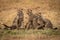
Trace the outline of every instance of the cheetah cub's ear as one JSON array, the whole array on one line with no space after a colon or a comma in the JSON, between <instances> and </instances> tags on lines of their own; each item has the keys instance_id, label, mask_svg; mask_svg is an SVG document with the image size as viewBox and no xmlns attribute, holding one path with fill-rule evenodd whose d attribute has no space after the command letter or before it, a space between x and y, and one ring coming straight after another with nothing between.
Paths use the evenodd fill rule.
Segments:
<instances>
[{"instance_id":1,"label":"cheetah cub's ear","mask_svg":"<svg viewBox=\"0 0 60 40\"><path fill-rule=\"evenodd\" d=\"M32 15L31 12L32 14L32 10L31 9L27 9L27 13L28 15Z\"/></svg>"}]
</instances>

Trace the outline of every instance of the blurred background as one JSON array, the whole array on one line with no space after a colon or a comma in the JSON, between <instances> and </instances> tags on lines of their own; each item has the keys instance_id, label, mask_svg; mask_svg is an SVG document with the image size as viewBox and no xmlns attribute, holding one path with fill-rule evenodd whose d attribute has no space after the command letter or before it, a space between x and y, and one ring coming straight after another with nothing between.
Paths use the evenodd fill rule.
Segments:
<instances>
[{"instance_id":1,"label":"blurred background","mask_svg":"<svg viewBox=\"0 0 60 40\"><path fill-rule=\"evenodd\" d=\"M26 24L28 17L28 15L26 13L28 8L33 10L33 13L36 13L41 12L43 17L48 19L53 23L54 27L58 27L59 29L60 25L60 0L0 0L0 21L1 23L5 23L5 24L10 26L12 23L17 14L17 10L21 8L25 9L23 10L25 18L24 16L24 23ZM1 25L0 25L1 27L3 26Z\"/></svg>"}]
</instances>

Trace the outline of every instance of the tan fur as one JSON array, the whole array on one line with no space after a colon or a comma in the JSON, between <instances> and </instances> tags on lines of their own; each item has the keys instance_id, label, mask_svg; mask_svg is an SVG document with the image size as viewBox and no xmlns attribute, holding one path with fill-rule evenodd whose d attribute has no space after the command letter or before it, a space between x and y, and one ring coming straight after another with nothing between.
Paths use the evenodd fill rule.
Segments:
<instances>
[{"instance_id":1,"label":"tan fur","mask_svg":"<svg viewBox=\"0 0 60 40\"><path fill-rule=\"evenodd\" d=\"M23 15L23 10L21 9L17 11L19 12L18 13L16 17L13 22L13 25L16 25L18 29L22 26L23 22L24 14Z\"/></svg>"}]
</instances>

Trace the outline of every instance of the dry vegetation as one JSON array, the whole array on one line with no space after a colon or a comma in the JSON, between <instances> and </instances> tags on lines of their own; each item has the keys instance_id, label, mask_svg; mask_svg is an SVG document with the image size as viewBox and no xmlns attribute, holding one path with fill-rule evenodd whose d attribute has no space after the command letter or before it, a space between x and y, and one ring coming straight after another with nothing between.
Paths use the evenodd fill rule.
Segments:
<instances>
[{"instance_id":1,"label":"dry vegetation","mask_svg":"<svg viewBox=\"0 0 60 40\"><path fill-rule=\"evenodd\" d=\"M49 30L0 30L0 40L59 40L60 38L60 31L56 30L52 30L48 29Z\"/></svg>"},{"instance_id":2,"label":"dry vegetation","mask_svg":"<svg viewBox=\"0 0 60 40\"><path fill-rule=\"evenodd\" d=\"M23 16L27 17L26 10L28 8L33 9L34 13L40 11L45 18L47 18L53 23L54 27L58 27L60 30L60 17L59 19L60 15L60 0L0 0L0 22L4 23L8 25L11 25L13 20L17 13L17 9L22 8L24 9L24 13L25 15ZM24 30L26 31L22 30L23 31L19 30L11 30L13 31L9 30L0 30L1 31L0 34L0 40L60 40L60 31L58 30L59 31L54 30L56 31L52 30L34 30L36 31L32 30L28 30L30 31ZM24 22L26 23L27 18L26 20L24 17ZM3 27L1 24L0 27ZM41 8L36 8L39 7ZM36 12L36 10L37 10L37 11ZM46 34L47 34L47 35L46 36Z\"/></svg>"},{"instance_id":3,"label":"dry vegetation","mask_svg":"<svg viewBox=\"0 0 60 40\"><path fill-rule=\"evenodd\" d=\"M27 8L33 9L34 10L34 13L36 11L37 12L40 11L43 14L44 17L48 18L49 20L51 20L51 22L54 24L55 27L59 27L60 26L60 21L59 20L60 20L59 16L60 17L60 12L59 11L60 11L60 4L59 4L60 0L37 0L37 1L36 0L0 0L0 21L8 25L11 25L11 24L15 16L16 16L17 13L17 9L22 8L24 9L25 16L28 17L26 16L26 10ZM37 7L40 7L40 8L37 8ZM37 11L36 10L37 10Z\"/></svg>"}]
</instances>

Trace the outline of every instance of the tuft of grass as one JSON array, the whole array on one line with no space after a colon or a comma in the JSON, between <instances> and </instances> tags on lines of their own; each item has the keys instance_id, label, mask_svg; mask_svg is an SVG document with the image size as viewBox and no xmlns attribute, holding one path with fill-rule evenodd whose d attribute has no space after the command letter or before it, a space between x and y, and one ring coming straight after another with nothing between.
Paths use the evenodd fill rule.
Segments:
<instances>
[{"instance_id":1,"label":"tuft of grass","mask_svg":"<svg viewBox=\"0 0 60 40\"><path fill-rule=\"evenodd\" d=\"M6 38L9 37L20 37L24 38L25 36L32 35L37 35L35 36L42 35L46 35L51 36L56 35L60 35L60 31L58 30L47 29L43 30L34 30L30 29L32 30L0 30L0 40L6 37Z\"/></svg>"},{"instance_id":2,"label":"tuft of grass","mask_svg":"<svg viewBox=\"0 0 60 40\"><path fill-rule=\"evenodd\" d=\"M60 31L58 30L46 29L41 31L42 34L51 35L60 35Z\"/></svg>"},{"instance_id":3,"label":"tuft of grass","mask_svg":"<svg viewBox=\"0 0 60 40\"><path fill-rule=\"evenodd\" d=\"M33 35L37 34L41 34L50 35L60 35L60 31L58 30L46 29L44 30L0 30L0 37L4 36L5 35L28 35L33 34Z\"/></svg>"}]
</instances>

